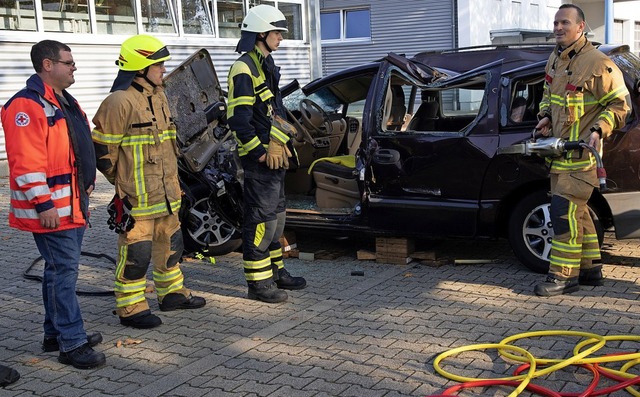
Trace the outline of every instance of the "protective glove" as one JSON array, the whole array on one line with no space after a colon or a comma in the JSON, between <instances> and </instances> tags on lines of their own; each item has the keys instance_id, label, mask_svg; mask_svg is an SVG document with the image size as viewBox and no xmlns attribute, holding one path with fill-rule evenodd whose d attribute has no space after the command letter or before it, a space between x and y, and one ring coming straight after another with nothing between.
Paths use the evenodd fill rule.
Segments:
<instances>
[{"instance_id":1,"label":"protective glove","mask_svg":"<svg viewBox=\"0 0 640 397\"><path fill-rule=\"evenodd\" d=\"M288 150L284 144L274 139L271 139L268 146L267 150L267 154L266 161L268 168L273 169L281 169L284 165L284 159L287 159L287 167L288 165L288 158L286 157L285 148L288 152Z\"/></svg>"},{"instance_id":2,"label":"protective glove","mask_svg":"<svg viewBox=\"0 0 640 397\"><path fill-rule=\"evenodd\" d=\"M135 220L131 214L132 206L126 197L122 199L116 194L108 205L107 210L110 216L107 221L109 228L119 234L123 234L131 230L134 226Z\"/></svg>"},{"instance_id":3,"label":"protective glove","mask_svg":"<svg viewBox=\"0 0 640 397\"><path fill-rule=\"evenodd\" d=\"M287 145L283 145L284 152L282 157L283 161L283 168L288 169L289 167L289 158L292 157L292 154Z\"/></svg>"}]
</instances>

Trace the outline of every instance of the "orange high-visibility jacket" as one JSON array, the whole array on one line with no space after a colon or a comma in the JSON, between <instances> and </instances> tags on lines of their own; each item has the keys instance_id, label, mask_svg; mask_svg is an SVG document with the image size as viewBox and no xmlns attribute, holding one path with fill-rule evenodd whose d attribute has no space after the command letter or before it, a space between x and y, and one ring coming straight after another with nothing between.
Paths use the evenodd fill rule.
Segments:
<instances>
[{"instance_id":1,"label":"orange high-visibility jacket","mask_svg":"<svg viewBox=\"0 0 640 397\"><path fill-rule=\"evenodd\" d=\"M27 81L27 86L15 94L2 108L1 121L4 129L9 168L11 194L9 216L9 225L20 230L38 233L52 232L40 225L38 213L57 207L61 224L57 230L65 230L84 226L86 221L81 208L76 159L70 139L66 120L52 88L44 83L39 76L34 74ZM78 106L74 99L67 94ZM85 121L87 115L83 113Z\"/></svg>"}]
</instances>

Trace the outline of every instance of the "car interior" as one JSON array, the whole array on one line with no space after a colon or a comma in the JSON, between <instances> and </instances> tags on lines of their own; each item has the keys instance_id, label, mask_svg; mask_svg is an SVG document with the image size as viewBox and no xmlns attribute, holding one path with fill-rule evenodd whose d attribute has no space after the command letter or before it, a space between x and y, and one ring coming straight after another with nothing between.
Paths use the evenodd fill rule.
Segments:
<instances>
[{"instance_id":1,"label":"car interior","mask_svg":"<svg viewBox=\"0 0 640 397\"><path fill-rule=\"evenodd\" d=\"M285 186L288 211L309 211L327 214L335 213L340 214L350 213L360 201L361 195L355 168L355 155L361 143L362 127L362 113L366 97L373 75L364 75L335 83L307 96L302 93L295 93L285 99L285 105L289 111L289 117L299 129L304 129L305 139L298 139L294 141L299 163L298 168L287 172Z\"/></svg>"}]
</instances>

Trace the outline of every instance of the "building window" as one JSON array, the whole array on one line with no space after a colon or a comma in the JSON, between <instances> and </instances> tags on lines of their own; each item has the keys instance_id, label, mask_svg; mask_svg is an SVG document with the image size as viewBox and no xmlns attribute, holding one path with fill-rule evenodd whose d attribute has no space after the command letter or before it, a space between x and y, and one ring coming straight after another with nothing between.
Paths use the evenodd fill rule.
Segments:
<instances>
[{"instance_id":1,"label":"building window","mask_svg":"<svg viewBox=\"0 0 640 397\"><path fill-rule=\"evenodd\" d=\"M304 14L303 6L306 0L130 0L0 0L0 30L13 31L88 33L128 35L133 35L144 32L166 34L208 35L223 38L240 38L240 25L249 8L259 4L267 4L278 8L284 15L288 23L288 33L283 35L287 39L304 41Z\"/></svg>"},{"instance_id":2,"label":"building window","mask_svg":"<svg viewBox=\"0 0 640 397\"><path fill-rule=\"evenodd\" d=\"M42 12L44 27L44 31L52 32L87 33L91 33L87 0L42 0Z\"/></svg>"},{"instance_id":3,"label":"building window","mask_svg":"<svg viewBox=\"0 0 640 397\"><path fill-rule=\"evenodd\" d=\"M0 0L0 29L5 30L10 30L33 31L37 30L34 10L35 10L34 4L32 0L21 1L7 0Z\"/></svg>"},{"instance_id":4,"label":"building window","mask_svg":"<svg viewBox=\"0 0 640 397\"><path fill-rule=\"evenodd\" d=\"M364 40L370 40L371 34L370 9L348 9L346 10L337 10L321 12L321 39L327 41L341 41Z\"/></svg>"},{"instance_id":5,"label":"building window","mask_svg":"<svg viewBox=\"0 0 640 397\"><path fill-rule=\"evenodd\" d=\"M166 0L149 0L141 2L141 11L143 27L145 32L156 33L176 33L176 26L174 16L175 15L172 4Z\"/></svg>"},{"instance_id":6,"label":"building window","mask_svg":"<svg viewBox=\"0 0 640 397\"><path fill-rule=\"evenodd\" d=\"M239 0L217 0L218 25L220 33L220 37L227 38L239 38L241 33L240 26L245 15L243 1ZM251 0L249 3L249 8L262 4L273 6L279 9L284 15L288 24L288 33L284 34L285 39L303 40L302 10L302 6L301 2L270 1L268 0Z\"/></svg>"},{"instance_id":7,"label":"building window","mask_svg":"<svg viewBox=\"0 0 640 397\"><path fill-rule=\"evenodd\" d=\"M623 20L616 19L614 20L613 29L613 43L617 43L620 44L624 43L623 36Z\"/></svg>"},{"instance_id":8,"label":"building window","mask_svg":"<svg viewBox=\"0 0 640 397\"><path fill-rule=\"evenodd\" d=\"M137 34L137 28L134 9L130 0L103 0L101 1L96 1L96 6L95 10L96 14L97 32L103 34L122 34L133 35Z\"/></svg>"},{"instance_id":9,"label":"building window","mask_svg":"<svg viewBox=\"0 0 640 397\"><path fill-rule=\"evenodd\" d=\"M185 34L196 34L213 35L213 26L211 12L210 8L208 6L208 2L204 0L182 0L182 24Z\"/></svg>"}]
</instances>

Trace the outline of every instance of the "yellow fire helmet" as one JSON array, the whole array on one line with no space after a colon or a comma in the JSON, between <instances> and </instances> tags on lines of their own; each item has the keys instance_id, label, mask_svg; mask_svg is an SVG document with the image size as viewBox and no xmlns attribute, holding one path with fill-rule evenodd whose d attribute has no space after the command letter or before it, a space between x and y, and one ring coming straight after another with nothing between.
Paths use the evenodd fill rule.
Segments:
<instances>
[{"instance_id":1,"label":"yellow fire helmet","mask_svg":"<svg viewBox=\"0 0 640 397\"><path fill-rule=\"evenodd\" d=\"M122 43L119 58L115 63L121 71L137 71L142 70L153 64L165 61L170 59L170 54L165 45L158 39L150 35L140 34L127 39Z\"/></svg>"}]
</instances>

